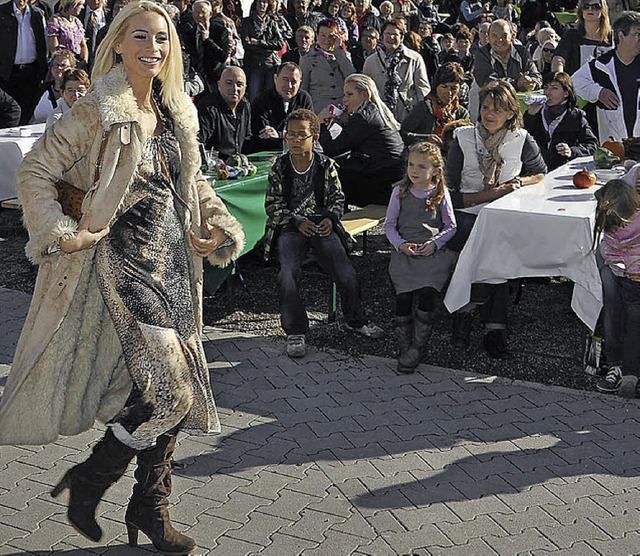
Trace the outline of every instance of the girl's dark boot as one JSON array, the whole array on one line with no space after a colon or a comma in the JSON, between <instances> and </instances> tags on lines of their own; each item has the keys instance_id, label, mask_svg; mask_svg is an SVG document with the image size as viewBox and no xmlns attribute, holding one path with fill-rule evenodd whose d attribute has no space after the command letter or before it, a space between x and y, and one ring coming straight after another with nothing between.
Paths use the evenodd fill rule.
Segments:
<instances>
[{"instance_id":1,"label":"girl's dark boot","mask_svg":"<svg viewBox=\"0 0 640 556\"><path fill-rule=\"evenodd\" d=\"M412 372L412 370L406 371L400 362L400 360L410 347L413 334L413 319L411 315L407 315L405 316L396 316L395 321L395 327L396 337L398 344L398 351L399 355L398 360L397 371L403 373L408 372Z\"/></svg>"},{"instance_id":2,"label":"girl's dark boot","mask_svg":"<svg viewBox=\"0 0 640 556\"><path fill-rule=\"evenodd\" d=\"M420 362L425 348L432 331L433 325L433 313L422 311L417 309L415 313L413 324L413 334L410 348L398 359L398 369L405 373L413 373Z\"/></svg>"},{"instance_id":3,"label":"girl's dark boot","mask_svg":"<svg viewBox=\"0 0 640 556\"><path fill-rule=\"evenodd\" d=\"M84 462L72 467L58 484L51 492L51 496L55 498L65 490L69 488L69 499L67 517L71 524L80 534L93 541L98 542L102 536L102 531L95 518L96 508L106 490L118 480L125 472L129 463L137 453L135 449L128 447L117 440L109 428L104 437L94 447L91 456Z\"/></svg>"},{"instance_id":4,"label":"girl's dark boot","mask_svg":"<svg viewBox=\"0 0 640 556\"><path fill-rule=\"evenodd\" d=\"M175 449L177 433L161 435L157 440L155 447L139 453L137 459L137 467L134 475L137 482L134 488L132 497L128 505L125 517L128 535L129 545L133 547L137 546L138 531L142 531L152 542L155 548L161 553L175 555L185 555L191 553L196 547L194 540L189 537L178 532L171 523L168 511L168 497L171 491L171 485L172 455Z\"/></svg>"}]
</instances>

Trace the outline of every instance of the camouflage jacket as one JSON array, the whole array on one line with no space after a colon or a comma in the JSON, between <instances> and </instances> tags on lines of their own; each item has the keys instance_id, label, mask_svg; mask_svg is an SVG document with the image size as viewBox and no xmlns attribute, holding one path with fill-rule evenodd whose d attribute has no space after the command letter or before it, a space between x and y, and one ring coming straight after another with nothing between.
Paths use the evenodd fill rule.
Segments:
<instances>
[{"instance_id":1,"label":"camouflage jacket","mask_svg":"<svg viewBox=\"0 0 640 556\"><path fill-rule=\"evenodd\" d=\"M321 214L332 220L334 231L338 234L348 251L352 246L353 240L344 229L340 221L344 211L344 197L334 160L318 152L314 152L314 174L313 178L314 196L300 214L296 214L291 206L292 197L291 193L293 168L289 154L282 154L273 164L268 180L268 188L266 193L265 208L268 218L266 225L264 241L264 258L268 260L272 253L274 244L280 231L289 226L296 226L299 219L312 213Z\"/></svg>"}]
</instances>

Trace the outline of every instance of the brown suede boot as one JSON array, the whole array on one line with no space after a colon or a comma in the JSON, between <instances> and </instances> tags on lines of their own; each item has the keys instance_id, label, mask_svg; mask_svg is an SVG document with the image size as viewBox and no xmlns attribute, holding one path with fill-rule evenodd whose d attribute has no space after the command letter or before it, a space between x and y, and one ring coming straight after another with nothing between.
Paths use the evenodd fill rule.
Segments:
<instances>
[{"instance_id":1,"label":"brown suede boot","mask_svg":"<svg viewBox=\"0 0 640 556\"><path fill-rule=\"evenodd\" d=\"M104 437L94 446L92 454L86 461L71 468L51 492L51 496L55 498L66 489L70 490L67 517L73 527L81 534L91 540L97 542L102 538L102 531L95 519L96 508L106 490L119 479L125 472L129 463L138 452L134 449L126 446L116 439L109 428Z\"/></svg>"},{"instance_id":2,"label":"brown suede boot","mask_svg":"<svg viewBox=\"0 0 640 556\"><path fill-rule=\"evenodd\" d=\"M125 518L128 534L129 546L136 547L139 529L150 539L157 550L165 554L184 555L191 553L196 547L194 540L189 537L178 532L171 523L168 511L168 497L171 491L171 485L172 455L175 449L177 433L161 435L158 439L155 447L139 453L137 459L137 468L135 472L135 478L137 482L127 509Z\"/></svg>"}]
</instances>

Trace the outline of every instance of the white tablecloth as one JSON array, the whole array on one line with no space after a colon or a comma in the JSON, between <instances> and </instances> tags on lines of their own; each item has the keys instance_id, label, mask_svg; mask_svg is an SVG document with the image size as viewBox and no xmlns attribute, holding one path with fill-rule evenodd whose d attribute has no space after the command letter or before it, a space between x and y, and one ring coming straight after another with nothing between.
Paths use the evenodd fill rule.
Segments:
<instances>
[{"instance_id":1,"label":"white tablecloth","mask_svg":"<svg viewBox=\"0 0 640 556\"><path fill-rule=\"evenodd\" d=\"M37 124L30 126L23 126L18 128L4 129L0 129L0 201L16 197L16 171L21 163L26 153L28 153L37 139L43 134L45 128L45 124Z\"/></svg>"},{"instance_id":2,"label":"white tablecloth","mask_svg":"<svg viewBox=\"0 0 640 556\"><path fill-rule=\"evenodd\" d=\"M575 282L572 300L572 309L587 326L594 329L602 304L601 282L591 246L594 214L596 203L593 193L599 188L578 189L572 185L572 176L583 167L593 168L591 156L572 161L548 174L542 184L526 186L491 203L481 210L470 236L460 256L444 301L449 311L453 312L469 302L472 283L497 281L522 277L564 276Z\"/></svg>"}]
</instances>

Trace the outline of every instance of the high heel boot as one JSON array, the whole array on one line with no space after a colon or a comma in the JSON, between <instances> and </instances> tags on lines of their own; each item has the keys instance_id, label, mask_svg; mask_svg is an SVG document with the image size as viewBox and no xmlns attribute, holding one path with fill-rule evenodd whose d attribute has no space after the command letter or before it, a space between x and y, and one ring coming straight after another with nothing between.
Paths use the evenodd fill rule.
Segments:
<instances>
[{"instance_id":1,"label":"high heel boot","mask_svg":"<svg viewBox=\"0 0 640 556\"><path fill-rule=\"evenodd\" d=\"M118 480L125 472L129 463L138 451L125 445L118 441L109 428L105 435L94 447L91 456L84 462L74 466L69 470L51 492L51 496L55 498L65 490L69 488L69 499L67 517L72 526L81 534L94 542L98 542L102 536L102 531L95 518L96 508L106 490Z\"/></svg>"},{"instance_id":2,"label":"high heel boot","mask_svg":"<svg viewBox=\"0 0 640 556\"><path fill-rule=\"evenodd\" d=\"M142 531L152 542L155 548L161 553L175 555L185 555L191 553L196 547L194 540L189 537L178 532L171 523L168 511L168 497L171 491L171 485L172 455L175 449L177 433L161 435L157 440L155 447L139 453L137 459L137 467L134 475L137 482L134 488L132 497L128 505L125 517L128 535L129 545L133 547L137 546L138 532Z\"/></svg>"}]
</instances>

